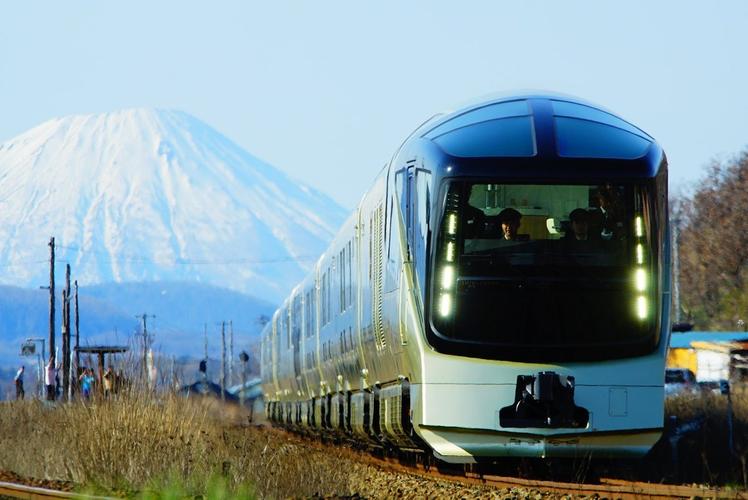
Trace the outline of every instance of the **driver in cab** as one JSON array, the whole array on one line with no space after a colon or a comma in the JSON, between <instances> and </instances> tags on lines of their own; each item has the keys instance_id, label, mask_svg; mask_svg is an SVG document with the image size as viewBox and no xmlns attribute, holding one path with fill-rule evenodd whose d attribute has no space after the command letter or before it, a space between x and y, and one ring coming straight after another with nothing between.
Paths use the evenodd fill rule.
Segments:
<instances>
[{"instance_id":1,"label":"driver in cab","mask_svg":"<svg viewBox=\"0 0 748 500\"><path fill-rule=\"evenodd\" d=\"M521 216L520 212L512 208L506 208L500 212L497 217L502 233L502 239L508 241L527 241L530 237L525 234L519 234L518 232L521 222Z\"/></svg>"}]
</instances>

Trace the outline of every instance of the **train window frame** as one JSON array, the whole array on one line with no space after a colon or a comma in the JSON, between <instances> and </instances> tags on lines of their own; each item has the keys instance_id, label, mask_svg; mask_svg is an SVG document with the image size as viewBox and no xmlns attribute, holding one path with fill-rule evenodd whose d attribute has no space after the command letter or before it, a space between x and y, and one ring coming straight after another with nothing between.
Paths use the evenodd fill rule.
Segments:
<instances>
[{"instance_id":1,"label":"train window frame","mask_svg":"<svg viewBox=\"0 0 748 500\"><path fill-rule=\"evenodd\" d=\"M652 309L648 318L648 333L641 338L625 338L620 350L601 355L598 344L580 345L580 358L593 359L610 359L640 355L645 352L651 352L659 343L662 333L659 326L659 318L661 303L660 293L663 285L660 277L662 263L659 247L665 240L659 236L658 212L656 182L654 178L647 179L615 179L615 184L637 189L638 195L630 200L633 204L637 198L646 201L648 208L638 207L642 217L646 216L646 234L647 248L650 253L649 270L651 285L648 294ZM487 357L491 359L518 360L553 361L574 357L574 354L555 352L532 352L520 344L486 343L451 337L441 332L435 321L439 304L438 288L439 272L437 266L441 245L439 241L442 229L432 231L432 249L429 270L432 277L429 284L426 303L428 308L426 319L427 341L440 352L470 356ZM445 223L449 201L449 187L451 183L466 184L491 183L530 185L547 184L535 179L512 180L496 179L449 177L443 178L439 186L440 211L435 220L435 229L441 228ZM567 180L554 183L560 185L584 185L590 187L603 184L607 179L587 179L580 181ZM463 190L459 196L467 204L467 195Z\"/></svg>"}]
</instances>

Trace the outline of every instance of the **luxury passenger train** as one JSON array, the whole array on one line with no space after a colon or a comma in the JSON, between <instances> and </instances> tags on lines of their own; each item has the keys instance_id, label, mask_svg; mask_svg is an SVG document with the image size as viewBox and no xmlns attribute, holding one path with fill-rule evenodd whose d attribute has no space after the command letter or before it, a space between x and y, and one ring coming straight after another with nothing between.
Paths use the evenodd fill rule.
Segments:
<instances>
[{"instance_id":1,"label":"luxury passenger train","mask_svg":"<svg viewBox=\"0 0 748 500\"><path fill-rule=\"evenodd\" d=\"M429 120L408 137L379 175L313 269L275 313L262 334L262 376L268 416L276 424L312 433L343 436L376 446L424 452L451 463L474 463L498 457L638 456L646 453L660 436L663 425L663 378L669 332L670 272L666 157L660 146L645 132L606 110L569 96L526 94L493 99Z\"/></svg>"}]
</instances>

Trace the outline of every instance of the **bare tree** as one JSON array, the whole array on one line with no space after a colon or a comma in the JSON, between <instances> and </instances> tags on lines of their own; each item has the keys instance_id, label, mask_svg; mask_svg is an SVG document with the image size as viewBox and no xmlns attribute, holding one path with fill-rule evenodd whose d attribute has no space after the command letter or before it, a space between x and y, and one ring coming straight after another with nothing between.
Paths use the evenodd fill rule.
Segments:
<instances>
[{"instance_id":1,"label":"bare tree","mask_svg":"<svg viewBox=\"0 0 748 500\"><path fill-rule=\"evenodd\" d=\"M690 199L682 200L676 208L681 225L680 238L680 277L683 309L700 328L723 329L734 329L738 320L745 319L748 312L748 291L744 290L748 260L748 148L734 158L724 162L715 161L710 166L707 174Z\"/></svg>"}]
</instances>

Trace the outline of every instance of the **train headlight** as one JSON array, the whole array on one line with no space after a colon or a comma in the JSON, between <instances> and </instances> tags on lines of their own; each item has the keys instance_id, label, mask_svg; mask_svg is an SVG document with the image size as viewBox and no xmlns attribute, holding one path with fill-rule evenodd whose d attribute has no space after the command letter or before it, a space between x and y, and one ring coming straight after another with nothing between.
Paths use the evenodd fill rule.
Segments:
<instances>
[{"instance_id":1,"label":"train headlight","mask_svg":"<svg viewBox=\"0 0 748 500\"><path fill-rule=\"evenodd\" d=\"M446 248L446 261L449 262L454 262L455 250L455 246L454 242L448 242Z\"/></svg>"},{"instance_id":2,"label":"train headlight","mask_svg":"<svg viewBox=\"0 0 748 500\"><path fill-rule=\"evenodd\" d=\"M642 320L646 319L648 316L648 303L646 297L642 295L637 297L636 304L636 309L637 317Z\"/></svg>"},{"instance_id":3,"label":"train headlight","mask_svg":"<svg viewBox=\"0 0 748 500\"><path fill-rule=\"evenodd\" d=\"M636 267L634 272L633 281L634 288L637 293L634 302L635 315L641 321L647 320L649 316L649 303L646 292L649 286L649 281L650 277L647 272L647 267L644 265L646 260L644 234L644 222L641 214L636 214L634 218L634 233L635 237L634 256Z\"/></svg>"},{"instance_id":4,"label":"train headlight","mask_svg":"<svg viewBox=\"0 0 748 500\"><path fill-rule=\"evenodd\" d=\"M453 213L449 213L447 217L447 233L450 235L455 235L457 231L457 215Z\"/></svg>"},{"instance_id":5,"label":"train headlight","mask_svg":"<svg viewBox=\"0 0 748 500\"><path fill-rule=\"evenodd\" d=\"M452 302L451 295L445 293L440 296L439 301L439 314L443 317L447 317L451 314L452 306Z\"/></svg>"},{"instance_id":6,"label":"train headlight","mask_svg":"<svg viewBox=\"0 0 748 500\"><path fill-rule=\"evenodd\" d=\"M441 288L444 290L450 290L453 284L454 280L454 266L446 266L442 269L441 278Z\"/></svg>"}]
</instances>

